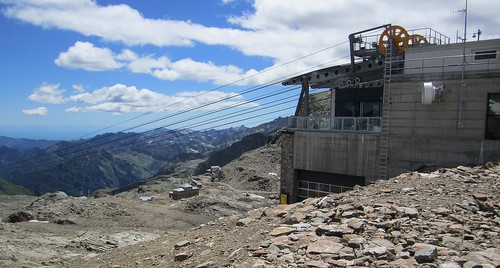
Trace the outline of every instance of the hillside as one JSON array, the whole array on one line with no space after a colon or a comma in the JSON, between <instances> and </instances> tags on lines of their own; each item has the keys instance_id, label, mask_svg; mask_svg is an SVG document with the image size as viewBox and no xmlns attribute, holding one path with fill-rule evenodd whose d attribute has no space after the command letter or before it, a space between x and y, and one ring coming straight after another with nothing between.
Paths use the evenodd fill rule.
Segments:
<instances>
[{"instance_id":1,"label":"hillside","mask_svg":"<svg viewBox=\"0 0 500 268\"><path fill-rule=\"evenodd\" d=\"M6 219L9 214L21 215L23 210L38 220L48 220L44 222L1 223L0 229L0 266L11 267L49 266L54 267L342 267L498 267L500 263L500 202L498 193L500 189L500 164L473 167L443 168L431 173L412 172L365 187L357 187L352 191L288 205L272 205L272 201L251 193L234 189L219 182L211 182L209 177L194 177L205 183L200 196L192 199L173 201L165 193L186 179L162 177L145 185L117 195L97 198L73 198L60 193L48 194L37 199L17 197L3 199L0 217ZM136 198L142 194L156 197L152 202L142 202Z\"/></svg>"},{"instance_id":2,"label":"hillside","mask_svg":"<svg viewBox=\"0 0 500 268\"><path fill-rule=\"evenodd\" d=\"M7 147L20 150L21 151L25 151L30 150L36 148L44 149L48 147L57 142L57 141L53 140L31 139L18 138L14 138L2 136L0 136L0 147L4 146Z\"/></svg>"},{"instance_id":3,"label":"hillside","mask_svg":"<svg viewBox=\"0 0 500 268\"><path fill-rule=\"evenodd\" d=\"M55 191L63 191L72 196L84 196L103 188L116 188L146 180L157 174L173 173L177 172L177 161L203 159L210 153L226 147L250 135L265 135L284 126L286 118L279 118L252 128L243 127L203 131L158 129L142 133L110 133L99 135L87 140L57 142L44 149L37 148L25 151L4 146L0 148L0 176L11 182L18 184L30 189L37 194ZM190 171L186 170L180 173L188 176Z\"/></svg>"},{"instance_id":4,"label":"hillside","mask_svg":"<svg viewBox=\"0 0 500 268\"><path fill-rule=\"evenodd\" d=\"M0 195L32 195L33 193L22 186L16 185L5 180L0 178Z\"/></svg>"}]
</instances>

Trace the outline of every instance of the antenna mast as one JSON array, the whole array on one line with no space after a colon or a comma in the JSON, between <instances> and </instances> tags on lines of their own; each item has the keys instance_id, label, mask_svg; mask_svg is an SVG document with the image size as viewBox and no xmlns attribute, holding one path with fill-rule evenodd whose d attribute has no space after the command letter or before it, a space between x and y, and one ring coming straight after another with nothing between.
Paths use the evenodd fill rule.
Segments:
<instances>
[{"instance_id":1,"label":"antenna mast","mask_svg":"<svg viewBox=\"0 0 500 268\"><path fill-rule=\"evenodd\" d=\"M465 0L465 7L462 11L464 14L464 33L462 41L463 41L463 58L461 74L460 96L459 105L458 123L457 127L460 128L464 127L463 126L462 119L463 94L463 87L464 89L466 83L465 80L465 75L466 57L466 53L467 21L467 7L468 9L467 1L469 0Z\"/></svg>"}]
</instances>

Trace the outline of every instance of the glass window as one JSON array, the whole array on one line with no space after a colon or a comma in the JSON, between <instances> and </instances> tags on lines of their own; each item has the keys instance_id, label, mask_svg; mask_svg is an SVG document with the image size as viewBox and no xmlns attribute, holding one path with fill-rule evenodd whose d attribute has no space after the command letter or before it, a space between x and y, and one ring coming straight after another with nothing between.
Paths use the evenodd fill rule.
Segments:
<instances>
[{"instance_id":1,"label":"glass window","mask_svg":"<svg viewBox=\"0 0 500 268\"><path fill-rule=\"evenodd\" d=\"M357 109L358 103L352 102L340 102L336 108L336 116L349 117L353 117L357 116L358 112L358 107Z\"/></svg>"},{"instance_id":2,"label":"glass window","mask_svg":"<svg viewBox=\"0 0 500 268\"><path fill-rule=\"evenodd\" d=\"M363 102L362 105L362 116L365 117L380 117L380 109L381 103L379 102Z\"/></svg>"},{"instance_id":3,"label":"glass window","mask_svg":"<svg viewBox=\"0 0 500 268\"><path fill-rule=\"evenodd\" d=\"M500 140L500 93L489 93L488 96L488 110L487 114L486 133L486 138L494 140Z\"/></svg>"},{"instance_id":4,"label":"glass window","mask_svg":"<svg viewBox=\"0 0 500 268\"><path fill-rule=\"evenodd\" d=\"M496 59L497 57L497 50L490 50L486 51L480 51L474 52L474 60L481 60Z\"/></svg>"}]
</instances>

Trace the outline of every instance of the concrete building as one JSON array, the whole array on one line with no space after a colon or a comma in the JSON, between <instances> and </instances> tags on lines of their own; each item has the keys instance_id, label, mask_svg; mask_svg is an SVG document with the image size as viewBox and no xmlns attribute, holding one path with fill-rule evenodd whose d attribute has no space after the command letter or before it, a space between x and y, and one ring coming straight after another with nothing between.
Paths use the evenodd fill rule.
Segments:
<instances>
[{"instance_id":1,"label":"concrete building","mask_svg":"<svg viewBox=\"0 0 500 268\"><path fill-rule=\"evenodd\" d=\"M295 116L290 118L282 142L281 192L290 203L309 197L317 197L350 189L355 185L364 185L379 179L384 179L424 167L439 167L500 162L500 39L450 44L449 38L431 29L406 30L400 26L385 25L350 35L351 63L331 67L304 74L284 81L282 85L303 85ZM382 30L380 34L364 36L367 31L372 32L378 29ZM319 106L313 102L318 99L323 99Z\"/></svg>"},{"instance_id":2,"label":"concrete building","mask_svg":"<svg viewBox=\"0 0 500 268\"><path fill-rule=\"evenodd\" d=\"M199 191L201 187L201 184L196 183L196 186L192 184L186 183L185 183L174 189L170 192L169 193L169 197L173 199L174 200L178 200L184 198L188 198L199 195Z\"/></svg>"}]
</instances>

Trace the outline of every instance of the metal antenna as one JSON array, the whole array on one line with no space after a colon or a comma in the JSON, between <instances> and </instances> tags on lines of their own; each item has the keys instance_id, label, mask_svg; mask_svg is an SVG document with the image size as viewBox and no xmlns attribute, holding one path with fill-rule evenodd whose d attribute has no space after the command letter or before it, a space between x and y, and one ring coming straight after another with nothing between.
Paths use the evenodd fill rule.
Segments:
<instances>
[{"instance_id":1,"label":"metal antenna","mask_svg":"<svg viewBox=\"0 0 500 268\"><path fill-rule=\"evenodd\" d=\"M459 12L465 13L464 14L464 32L462 42L463 40L463 60L461 73L460 94L459 106L458 123L457 128L463 128L462 117L463 95L463 89L466 85L465 78L466 55L466 51L467 29L467 6L468 8L467 0L465 0L465 8Z\"/></svg>"}]
</instances>

